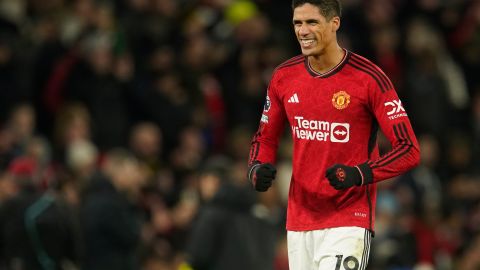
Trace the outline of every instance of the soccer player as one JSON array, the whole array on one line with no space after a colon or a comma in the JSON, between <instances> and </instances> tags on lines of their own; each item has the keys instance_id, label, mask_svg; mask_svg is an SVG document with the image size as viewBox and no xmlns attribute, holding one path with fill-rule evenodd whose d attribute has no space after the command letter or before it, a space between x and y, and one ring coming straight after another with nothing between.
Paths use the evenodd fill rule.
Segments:
<instances>
[{"instance_id":1,"label":"soccer player","mask_svg":"<svg viewBox=\"0 0 480 270\"><path fill-rule=\"evenodd\" d=\"M397 176L416 166L419 162L419 147L406 112L391 82L381 69L367 59L339 46L336 33L340 26L341 8L339 0L293 0L293 24L295 33L301 48L302 54L283 63L273 73L269 86L259 128L252 141L250 153L248 177L255 189L261 192L266 191L271 186L276 174L275 164L278 145L285 123L289 123L294 143L293 160L293 172L290 185L287 215L287 233L290 270L306 270L319 269L338 270L342 269L353 270L365 269L368 261L371 237L374 231L374 219L377 182ZM392 150L380 157L376 141L376 135L379 127L392 144Z\"/></svg>"}]
</instances>

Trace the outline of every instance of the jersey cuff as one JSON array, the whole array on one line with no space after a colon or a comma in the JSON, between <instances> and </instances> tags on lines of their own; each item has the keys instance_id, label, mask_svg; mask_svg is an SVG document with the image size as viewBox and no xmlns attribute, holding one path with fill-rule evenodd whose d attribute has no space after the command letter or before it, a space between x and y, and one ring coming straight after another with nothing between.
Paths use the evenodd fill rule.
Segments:
<instances>
[{"instance_id":1,"label":"jersey cuff","mask_svg":"<svg viewBox=\"0 0 480 270\"><path fill-rule=\"evenodd\" d=\"M248 170L247 178L251 183L252 179L252 173L256 167L260 166L262 164L258 161L254 161L252 165L250 166Z\"/></svg>"},{"instance_id":2,"label":"jersey cuff","mask_svg":"<svg viewBox=\"0 0 480 270\"><path fill-rule=\"evenodd\" d=\"M362 179L361 185L365 185L373 183L373 174L372 170L369 165L366 162L356 166L354 166L358 169Z\"/></svg>"}]
</instances>

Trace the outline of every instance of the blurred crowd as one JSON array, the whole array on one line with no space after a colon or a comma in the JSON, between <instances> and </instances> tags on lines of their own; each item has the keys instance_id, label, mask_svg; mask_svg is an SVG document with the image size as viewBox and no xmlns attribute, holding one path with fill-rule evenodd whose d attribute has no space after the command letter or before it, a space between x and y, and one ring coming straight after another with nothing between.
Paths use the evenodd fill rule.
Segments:
<instances>
[{"instance_id":1,"label":"blurred crowd","mask_svg":"<svg viewBox=\"0 0 480 270\"><path fill-rule=\"evenodd\" d=\"M217 269L288 270L284 221L291 165L291 139L287 131L279 153L277 182L267 193L254 193L245 178L250 140L259 122L267 85L275 66L299 53L291 23L292 10L287 0L0 0L0 269L140 269L144 270ZM339 40L342 46L376 62L393 81L409 115L421 146L421 165L405 175L379 185L376 229L369 265L371 270L446 269L474 270L480 268L480 76L480 0L345 0ZM380 136L381 151L389 151L390 143Z\"/></svg>"}]
</instances>

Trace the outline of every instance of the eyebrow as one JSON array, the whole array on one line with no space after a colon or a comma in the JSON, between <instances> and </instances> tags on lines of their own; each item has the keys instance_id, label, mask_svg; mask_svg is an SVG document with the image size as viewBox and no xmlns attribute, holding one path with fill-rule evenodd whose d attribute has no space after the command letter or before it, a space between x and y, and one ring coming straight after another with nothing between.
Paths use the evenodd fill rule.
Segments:
<instances>
[{"instance_id":1,"label":"eyebrow","mask_svg":"<svg viewBox=\"0 0 480 270\"><path fill-rule=\"evenodd\" d=\"M319 20L315 19L308 19L304 21L307 23L319 23ZM303 21L301 20L293 20L293 24L301 23Z\"/></svg>"}]
</instances>

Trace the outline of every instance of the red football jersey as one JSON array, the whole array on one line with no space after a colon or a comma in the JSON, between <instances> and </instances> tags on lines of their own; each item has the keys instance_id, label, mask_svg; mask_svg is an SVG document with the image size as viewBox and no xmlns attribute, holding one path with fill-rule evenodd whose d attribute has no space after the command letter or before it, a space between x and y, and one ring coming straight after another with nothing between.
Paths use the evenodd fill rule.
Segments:
<instances>
[{"instance_id":1,"label":"red football jersey","mask_svg":"<svg viewBox=\"0 0 480 270\"><path fill-rule=\"evenodd\" d=\"M406 112L391 82L381 69L365 58L345 50L345 56L339 64L327 73L320 74L313 70L305 56L297 56L283 63L275 70L269 85L263 113L261 117L260 126L252 141L249 164L256 162L274 164L279 141L288 120L293 139L293 171L290 184L287 214L287 230L300 231L346 226L359 226L373 231L376 195L376 182L396 176L405 172L418 164L419 156L419 147ZM329 183L325 176L326 168L338 163L353 166L368 162L373 174L373 184L336 191ZM379 127L392 144L392 150L380 157L375 139Z\"/></svg>"}]
</instances>

